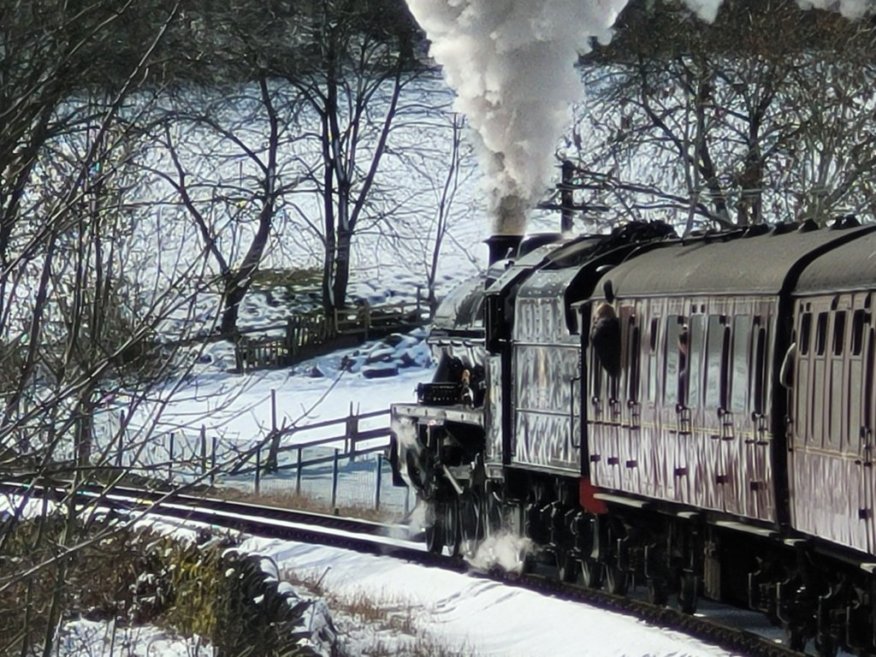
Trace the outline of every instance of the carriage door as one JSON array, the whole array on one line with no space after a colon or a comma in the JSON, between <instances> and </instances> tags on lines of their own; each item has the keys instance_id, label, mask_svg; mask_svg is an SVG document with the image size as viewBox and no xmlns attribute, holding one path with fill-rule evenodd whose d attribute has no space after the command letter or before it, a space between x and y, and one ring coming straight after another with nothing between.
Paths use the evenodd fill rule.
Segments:
<instances>
[{"instance_id":1,"label":"carriage door","mask_svg":"<svg viewBox=\"0 0 876 657\"><path fill-rule=\"evenodd\" d=\"M729 318L724 314L713 314L708 317L708 330L706 346L705 384L704 405L704 422L707 442L711 445L714 471L710 480L715 492L713 508L722 509L737 514L736 495L736 485L738 453L732 415L729 409L728 398L728 382L730 339Z\"/></svg>"},{"instance_id":2,"label":"carriage door","mask_svg":"<svg viewBox=\"0 0 876 657\"><path fill-rule=\"evenodd\" d=\"M746 466L747 484L751 494L750 500L753 504L753 517L763 520L773 520L775 509L773 488L770 484L774 479L772 471L772 452L769 420L768 367L770 356L769 320L767 315L755 315L753 319L752 332L752 347L750 395L752 412L751 417L752 435L748 442Z\"/></svg>"},{"instance_id":3,"label":"carriage door","mask_svg":"<svg viewBox=\"0 0 876 657\"><path fill-rule=\"evenodd\" d=\"M662 362L660 358L660 331L663 326L656 303L652 300L647 302L647 311L642 316L651 318L642 324L644 333L642 340L640 376L641 384L641 423L638 432L640 442L639 455L640 480L643 494L647 496L672 499L673 493L666 490L667 480L664 473L665 449L661 440L661 421L658 400L660 387Z\"/></svg>"},{"instance_id":4,"label":"carriage door","mask_svg":"<svg viewBox=\"0 0 876 657\"><path fill-rule=\"evenodd\" d=\"M690 339L685 315L670 315L665 318L663 336L663 355L661 423L664 429L665 440L659 445L658 456L660 463L662 477L666 484L667 499L673 499L679 502L690 502L691 496L690 482L695 464L689 460L690 455L685 448L692 438L692 425L691 410L688 404L688 364L689 356L686 348L681 347L683 340Z\"/></svg>"},{"instance_id":5,"label":"carriage door","mask_svg":"<svg viewBox=\"0 0 876 657\"><path fill-rule=\"evenodd\" d=\"M620 377L611 376L602 365L595 349L590 346L588 359L589 375L589 405L588 414L591 480L594 484L601 487L618 490L621 486L619 433L621 421L620 386Z\"/></svg>"},{"instance_id":6,"label":"carriage door","mask_svg":"<svg viewBox=\"0 0 876 657\"><path fill-rule=\"evenodd\" d=\"M854 545L863 550L873 551L875 545L874 540L872 450L872 412L873 378L872 356L873 340L872 315L870 311L870 293L857 294L852 298L850 335L846 350L847 390L848 405L845 413L848 421L843 450L857 483L855 491L857 497L851 506L852 517L850 522L856 527Z\"/></svg>"},{"instance_id":7,"label":"carriage door","mask_svg":"<svg viewBox=\"0 0 876 657\"><path fill-rule=\"evenodd\" d=\"M828 315L826 310L813 302L801 300L797 302L795 310L796 324L795 330L796 348L792 389L792 400L789 405L791 412L789 446L791 450L788 461L792 524L801 531L812 532L817 528L815 507L807 504L806 491L811 488L810 482L812 466L810 452L814 449L820 451L820 438L822 431L823 383L818 380L824 376L824 356Z\"/></svg>"},{"instance_id":8,"label":"carriage door","mask_svg":"<svg viewBox=\"0 0 876 657\"><path fill-rule=\"evenodd\" d=\"M690 502L705 508L722 509L722 488L716 482L720 472L720 442L708 438L705 419L706 367L707 317L702 306L691 307L692 312L688 320L687 338L686 411L682 410L681 416L687 414L689 418L689 433L686 440L682 442L690 468L688 475L692 489Z\"/></svg>"},{"instance_id":9,"label":"carriage door","mask_svg":"<svg viewBox=\"0 0 876 657\"><path fill-rule=\"evenodd\" d=\"M622 357L621 404L620 410L622 419L620 427L620 468L623 490L636 494L643 494L641 473L642 465L641 433L642 413L640 394L641 350L641 333L634 306L628 305L620 308L623 351Z\"/></svg>"},{"instance_id":10,"label":"carriage door","mask_svg":"<svg viewBox=\"0 0 876 657\"><path fill-rule=\"evenodd\" d=\"M831 305L829 342L827 346L828 384L824 393L826 434L824 444L827 468L821 471L827 475L827 481L847 482L846 486L833 487L825 497L833 500L824 517L831 529L830 536L857 549L866 550L868 546L867 538L871 512L865 498L865 476L861 456L861 406L864 381L863 359L865 308L855 308L856 300L852 294L842 294L833 299ZM858 302L863 305L864 294Z\"/></svg>"}]
</instances>

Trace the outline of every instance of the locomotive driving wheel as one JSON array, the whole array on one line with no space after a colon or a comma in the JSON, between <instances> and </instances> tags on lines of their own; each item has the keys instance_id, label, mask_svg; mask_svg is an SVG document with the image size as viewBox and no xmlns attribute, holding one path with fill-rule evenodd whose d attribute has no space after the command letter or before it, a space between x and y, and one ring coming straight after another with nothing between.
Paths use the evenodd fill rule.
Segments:
<instances>
[{"instance_id":1,"label":"locomotive driving wheel","mask_svg":"<svg viewBox=\"0 0 876 657\"><path fill-rule=\"evenodd\" d=\"M463 556L471 557L475 554L484 535L484 527L486 511L486 505L481 495L467 490L458 502L459 508L460 551Z\"/></svg>"},{"instance_id":2,"label":"locomotive driving wheel","mask_svg":"<svg viewBox=\"0 0 876 657\"><path fill-rule=\"evenodd\" d=\"M426 519L424 531L426 548L430 553L439 554L443 551L444 541L444 525L441 513L436 508L437 504L429 504L427 508Z\"/></svg>"},{"instance_id":3,"label":"locomotive driving wheel","mask_svg":"<svg viewBox=\"0 0 876 657\"><path fill-rule=\"evenodd\" d=\"M441 554L445 546L449 548L450 556L459 556L462 539L460 527L460 516L458 500L453 498L446 501L434 502L428 506L426 525L424 530L426 547L429 552L436 554Z\"/></svg>"}]
</instances>

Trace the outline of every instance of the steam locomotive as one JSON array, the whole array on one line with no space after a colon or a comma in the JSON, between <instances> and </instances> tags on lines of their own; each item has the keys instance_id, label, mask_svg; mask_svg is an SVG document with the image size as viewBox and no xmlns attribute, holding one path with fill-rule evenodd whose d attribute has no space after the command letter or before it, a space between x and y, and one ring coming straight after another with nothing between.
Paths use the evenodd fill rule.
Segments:
<instances>
[{"instance_id":1,"label":"steam locomotive","mask_svg":"<svg viewBox=\"0 0 876 657\"><path fill-rule=\"evenodd\" d=\"M530 559L555 564L558 577L624 595L632 585L645 585L651 602L665 605L673 595L681 609L693 613L701 596L760 609L784 627L790 646L799 650L812 638L820 655L834 656L840 647L858 654L876 654L876 474L874 470L876 327L872 302L876 294L876 225L862 225L851 215L820 229L812 220L680 238L664 223L630 223L607 235L526 239L499 236L490 239L491 265L486 274L460 285L438 308L429 340L438 363L433 382L419 386L417 403L392 405L392 460L396 484L411 486L428 509L424 536L429 550L461 555L496 533L510 530L537 547Z\"/></svg>"}]
</instances>

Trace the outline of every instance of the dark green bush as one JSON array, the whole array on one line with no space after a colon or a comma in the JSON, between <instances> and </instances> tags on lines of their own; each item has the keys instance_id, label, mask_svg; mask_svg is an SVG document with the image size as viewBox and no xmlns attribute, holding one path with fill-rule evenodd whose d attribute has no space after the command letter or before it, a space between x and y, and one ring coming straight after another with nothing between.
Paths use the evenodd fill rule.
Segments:
<instances>
[{"instance_id":1,"label":"dark green bush","mask_svg":"<svg viewBox=\"0 0 876 657\"><path fill-rule=\"evenodd\" d=\"M218 655L227 657L313 655L313 651L301 645L300 623L309 603L280 592L276 579L262 571L260 557L237 552L231 540L205 535L187 542L149 531L120 529L103 520L88 526L75 522L76 545L85 546L69 553L59 547L66 523L58 516L0 526L0 588L6 587L0 594L0 656L28 654L42 643L47 633L52 596L60 593L60 618L87 617L94 620L113 618L132 625L150 623L173 630L184 636L198 635L212 643ZM47 564L30 573L39 564Z\"/></svg>"}]
</instances>

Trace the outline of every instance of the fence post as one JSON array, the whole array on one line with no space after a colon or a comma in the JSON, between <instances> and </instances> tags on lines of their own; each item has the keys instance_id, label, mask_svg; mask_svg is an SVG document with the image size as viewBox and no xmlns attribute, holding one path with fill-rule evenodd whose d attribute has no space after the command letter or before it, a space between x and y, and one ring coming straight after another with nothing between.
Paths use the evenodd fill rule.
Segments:
<instances>
[{"instance_id":1,"label":"fence post","mask_svg":"<svg viewBox=\"0 0 876 657\"><path fill-rule=\"evenodd\" d=\"M207 452L206 429L204 424L202 424L200 432L200 448L201 458L202 474L207 474Z\"/></svg>"},{"instance_id":2,"label":"fence post","mask_svg":"<svg viewBox=\"0 0 876 657\"><path fill-rule=\"evenodd\" d=\"M407 517L410 512L410 487L405 486L404 512L404 516Z\"/></svg>"},{"instance_id":3,"label":"fence post","mask_svg":"<svg viewBox=\"0 0 876 657\"><path fill-rule=\"evenodd\" d=\"M270 397L271 401L271 428L272 433L276 433L277 429L277 418L276 395L276 389L271 389Z\"/></svg>"},{"instance_id":4,"label":"fence post","mask_svg":"<svg viewBox=\"0 0 876 657\"><path fill-rule=\"evenodd\" d=\"M331 507L334 511L336 505L337 499L338 480L339 470L339 455L340 451L338 448L334 448L333 462L332 467L332 478L331 501Z\"/></svg>"},{"instance_id":5,"label":"fence post","mask_svg":"<svg viewBox=\"0 0 876 657\"><path fill-rule=\"evenodd\" d=\"M168 481L172 480L173 476L174 447L174 433L171 431L170 436L169 452L168 469Z\"/></svg>"},{"instance_id":6,"label":"fence post","mask_svg":"<svg viewBox=\"0 0 876 657\"><path fill-rule=\"evenodd\" d=\"M212 442L210 473L209 481L211 486L213 486L215 482L216 457L217 445L217 437L213 436L211 440Z\"/></svg>"},{"instance_id":7,"label":"fence post","mask_svg":"<svg viewBox=\"0 0 876 657\"><path fill-rule=\"evenodd\" d=\"M256 451L255 467L254 490L255 494L258 495L260 494L261 463L261 447L259 446Z\"/></svg>"},{"instance_id":8,"label":"fence post","mask_svg":"<svg viewBox=\"0 0 876 657\"><path fill-rule=\"evenodd\" d=\"M242 352L241 340L236 341L234 346L235 362L235 373L244 373L244 364Z\"/></svg>"},{"instance_id":9,"label":"fence post","mask_svg":"<svg viewBox=\"0 0 876 657\"><path fill-rule=\"evenodd\" d=\"M380 510L381 494L381 486L383 463L383 454L378 452L377 457L376 481L375 486L374 506L375 510Z\"/></svg>"},{"instance_id":10,"label":"fence post","mask_svg":"<svg viewBox=\"0 0 876 657\"><path fill-rule=\"evenodd\" d=\"M364 339L368 341L371 325L371 308L370 304L367 299L363 302L364 318Z\"/></svg>"},{"instance_id":11,"label":"fence post","mask_svg":"<svg viewBox=\"0 0 876 657\"><path fill-rule=\"evenodd\" d=\"M349 414L346 421L345 440L345 447L351 461L355 461L355 456L356 444L358 436L358 426L359 422L358 413L354 411L352 402L350 402Z\"/></svg>"},{"instance_id":12,"label":"fence post","mask_svg":"<svg viewBox=\"0 0 876 657\"><path fill-rule=\"evenodd\" d=\"M297 453L296 480L295 490L296 496L300 496L301 492L302 466L302 448L298 446Z\"/></svg>"}]
</instances>

